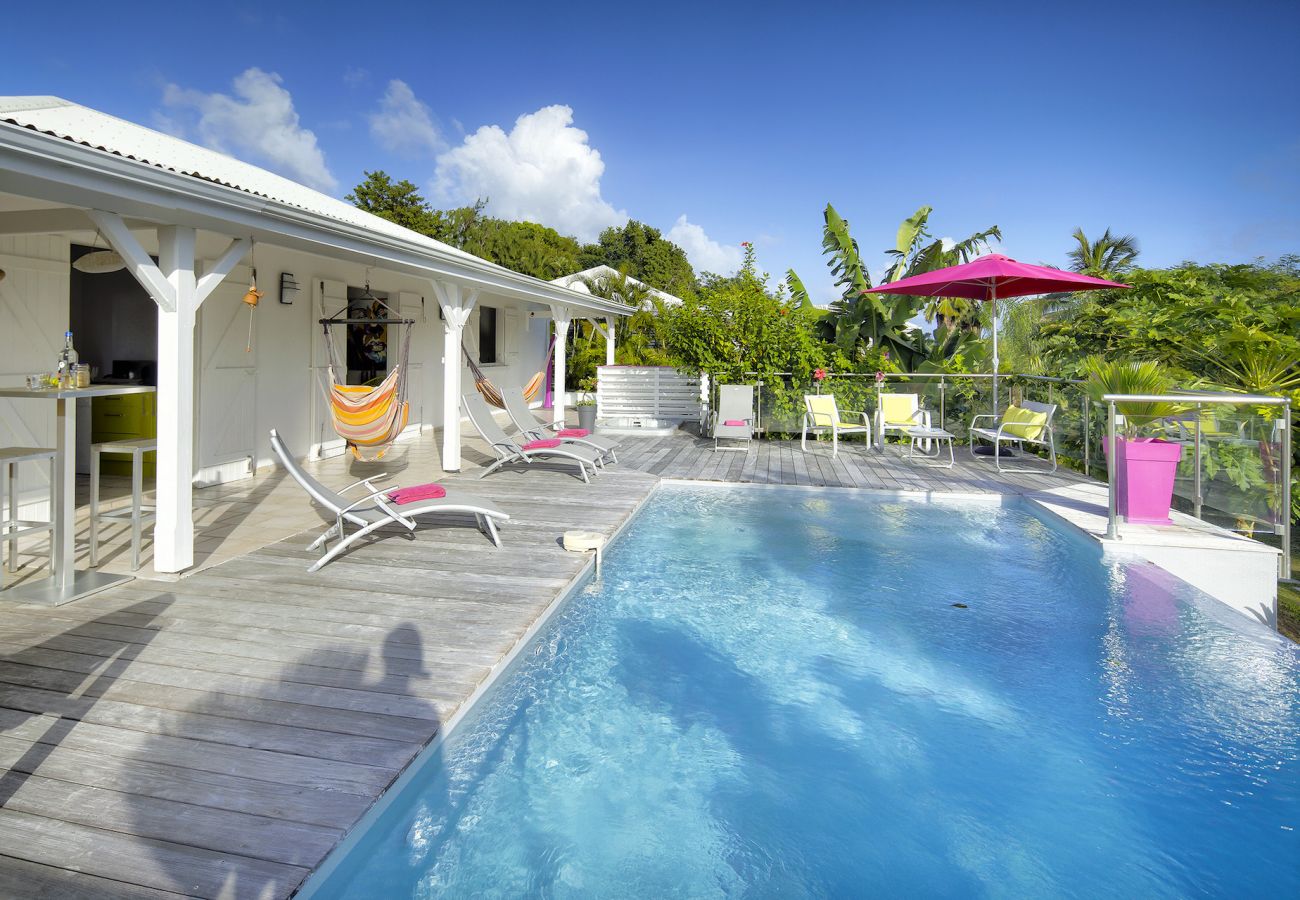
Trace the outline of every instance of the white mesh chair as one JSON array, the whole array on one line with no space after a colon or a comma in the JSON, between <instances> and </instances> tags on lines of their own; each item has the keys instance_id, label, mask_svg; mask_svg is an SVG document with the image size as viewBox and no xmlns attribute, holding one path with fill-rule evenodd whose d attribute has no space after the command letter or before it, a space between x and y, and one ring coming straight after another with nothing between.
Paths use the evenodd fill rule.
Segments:
<instances>
[{"instance_id":1,"label":"white mesh chair","mask_svg":"<svg viewBox=\"0 0 1300 900\"><path fill-rule=\"evenodd\" d=\"M754 428L754 385L721 385L719 389L718 405L711 418L711 429L715 442L715 450L748 450L753 438ZM744 441L745 447L722 447L718 444L720 440Z\"/></svg>"},{"instance_id":2,"label":"white mesh chair","mask_svg":"<svg viewBox=\"0 0 1300 900\"><path fill-rule=\"evenodd\" d=\"M602 463L607 459L610 463L617 463L616 451L617 443L605 437L591 434L577 435L563 434L564 430L552 423L545 423L535 418L520 387L502 389L502 396L507 414L518 431L529 441L558 436L563 442L588 447L598 452Z\"/></svg>"},{"instance_id":3,"label":"white mesh chair","mask_svg":"<svg viewBox=\"0 0 1300 900\"><path fill-rule=\"evenodd\" d=\"M990 442L994 449L993 456L998 472L1008 472L1051 473L1056 471L1057 465L1053 423L1057 405L1023 400L1019 405L1013 404L1000 416L984 414L974 416L969 430L971 455L974 456L979 439ZM1003 443L1013 444L1023 449L1024 445L1040 446L1048 450L1050 467L1036 466L1007 467L1002 465L1003 454L999 450ZM990 420L988 426L977 427L982 420Z\"/></svg>"},{"instance_id":4,"label":"white mesh chair","mask_svg":"<svg viewBox=\"0 0 1300 900\"><path fill-rule=\"evenodd\" d=\"M495 419L491 409L483 398L476 393L462 395L463 410L497 459L480 474L480 478L485 477L503 466L513 464L531 465L534 460L558 459L575 462L584 482L590 482L588 466L592 475L597 474L600 454L589 448L565 443L557 438L549 440L527 440L522 444L508 436ZM553 441L557 446L545 446Z\"/></svg>"},{"instance_id":5,"label":"white mesh chair","mask_svg":"<svg viewBox=\"0 0 1300 900\"><path fill-rule=\"evenodd\" d=\"M863 434L869 447L872 440L871 436L873 428L866 412L840 412L833 395L823 395L804 395L805 412L803 417L801 439L801 450L806 452L806 438L809 431L823 432L829 429L832 436L833 458L838 452L838 438L843 435ZM843 417L846 415L859 417L857 423Z\"/></svg>"},{"instance_id":6,"label":"white mesh chair","mask_svg":"<svg viewBox=\"0 0 1300 900\"><path fill-rule=\"evenodd\" d=\"M488 501L448 489L444 497L399 504L388 498L393 489L380 490L373 483L388 476L384 473L351 484L337 492L327 488L301 468L274 428L269 435L273 450L285 469L313 500L333 514L336 520L309 546L309 550L328 547L324 555L307 569L314 572L341 554L357 541L384 526L395 525L414 532L419 519L458 513L473 515L477 526L498 547L502 546L496 523L508 521L510 516ZM350 500L342 495L357 488L365 489L366 495L356 500ZM329 539L339 539L332 547L328 546ZM348 525L356 529L348 534Z\"/></svg>"}]
</instances>

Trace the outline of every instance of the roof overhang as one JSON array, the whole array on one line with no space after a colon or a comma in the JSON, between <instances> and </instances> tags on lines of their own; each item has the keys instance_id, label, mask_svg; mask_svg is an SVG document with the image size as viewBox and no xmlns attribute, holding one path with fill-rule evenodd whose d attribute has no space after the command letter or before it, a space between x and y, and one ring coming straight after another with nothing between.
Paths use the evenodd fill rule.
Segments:
<instances>
[{"instance_id":1,"label":"roof overhang","mask_svg":"<svg viewBox=\"0 0 1300 900\"><path fill-rule=\"evenodd\" d=\"M630 316L634 309L524 275L471 256L430 247L413 234L409 240L397 234L382 233L227 186L169 170L7 122L0 122L0 192L82 208L113 212L138 223L188 226L221 234L244 237L279 246L403 272L419 277L450 280L472 289L544 306L561 305L584 314Z\"/></svg>"}]
</instances>

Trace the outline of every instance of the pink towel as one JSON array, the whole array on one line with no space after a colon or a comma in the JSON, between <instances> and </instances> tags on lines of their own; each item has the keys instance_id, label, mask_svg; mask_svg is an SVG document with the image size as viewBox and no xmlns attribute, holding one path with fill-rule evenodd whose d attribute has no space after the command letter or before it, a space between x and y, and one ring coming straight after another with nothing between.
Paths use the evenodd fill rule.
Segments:
<instances>
[{"instance_id":1,"label":"pink towel","mask_svg":"<svg viewBox=\"0 0 1300 900\"><path fill-rule=\"evenodd\" d=\"M560 446L562 440L558 439L544 439L531 441L522 445L522 449L529 450L552 449Z\"/></svg>"},{"instance_id":2,"label":"pink towel","mask_svg":"<svg viewBox=\"0 0 1300 900\"><path fill-rule=\"evenodd\" d=\"M389 499L396 504L404 505L419 501L444 498L447 490L441 485L433 483L401 488L393 491L388 494Z\"/></svg>"},{"instance_id":3,"label":"pink towel","mask_svg":"<svg viewBox=\"0 0 1300 900\"><path fill-rule=\"evenodd\" d=\"M742 427L747 426L748 423L744 420L737 420L734 419L730 420L726 420L723 422L724 426L733 426Z\"/></svg>"},{"instance_id":4,"label":"pink towel","mask_svg":"<svg viewBox=\"0 0 1300 900\"><path fill-rule=\"evenodd\" d=\"M590 433L587 429L577 428L566 428L558 431L557 434L560 438L586 438Z\"/></svg>"}]
</instances>

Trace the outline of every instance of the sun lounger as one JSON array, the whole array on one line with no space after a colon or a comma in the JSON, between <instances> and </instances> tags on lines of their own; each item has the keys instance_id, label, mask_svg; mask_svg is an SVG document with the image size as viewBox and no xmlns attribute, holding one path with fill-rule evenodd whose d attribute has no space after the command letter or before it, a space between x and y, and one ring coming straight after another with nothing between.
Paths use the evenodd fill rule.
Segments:
<instances>
[{"instance_id":1,"label":"sun lounger","mask_svg":"<svg viewBox=\"0 0 1300 900\"><path fill-rule=\"evenodd\" d=\"M754 385L720 385L718 405L712 416L712 434L715 440L715 450L747 450L752 442L754 430ZM719 447L719 440L736 440L745 442L745 447Z\"/></svg>"},{"instance_id":2,"label":"sun lounger","mask_svg":"<svg viewBox=\"0 0 1300 900\"><path fill-rule=\"evenodd\" d=\"M605 437L591 434L582 429L559 428L553 424L544 423L536 418L529 407L521 388L515 387L502 390L502 397L507 414L520 433L529 441L552 437L558 437L567 444L575 444L591 448L599 454L602 462L607 459L611 463L617 463L616 451L617 443Z\"/></svg>"},{"instance_id":3,"label":"sun lounger","mask_svg":"<svg viewBox=\"0 0 1300 900\"><path fill-rule=\"evenodd\" d=\"M485 477L504 465L513 464L529 465L535 460L555 459L572 461L576 464L584 482L589 482L588 466L592 474L596 474L600 457L598 452L587 447L566 444L558 438L527 440L521 443L508 436L494 418L491 408L478 393L462 395L462 406L471 422L497 458L479 477Z\"/></svg>"},{"instance_id":4,"label":"sun lounger","mask_svg":"<svg viewBox=\"0 0 1300 900\"><path fill-rule=\"evenodd\" d=\"M497 547L502 546L496 523L509 521L509 515L487 501L454 490L431 485L402 489L379 489L374 483L388 476L384 473L356 482L336 492L326 487L302 469L273 428L270 437L273 450L286 470L314 501L334 515L335 521L308 547L310 551L326 546L326 552L307 569L314 572L341 554L357 541L384 526L396 525L414 532L419 520L450 514L469 514L474 516L477 526ZM365 491L365 496L352 500L342 495L359 488ZM337 537L338 541L330 548L329 540ZM349 524L356 530L347 533Z\"/></svg>"}]
</instances>

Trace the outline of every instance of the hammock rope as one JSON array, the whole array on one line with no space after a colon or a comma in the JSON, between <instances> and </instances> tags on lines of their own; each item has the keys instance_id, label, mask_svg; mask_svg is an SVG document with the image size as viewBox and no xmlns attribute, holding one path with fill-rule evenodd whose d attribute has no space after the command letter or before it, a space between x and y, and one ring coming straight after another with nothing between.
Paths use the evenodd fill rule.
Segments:
<instances>
[{"instance_id":1,"label":"hammock rope","mask_svg":"<svg viewBox=\"0 0 1300 900\"><path fill-rule=\"evenodd\" d=\"M327 384L322 385L330 411L334 430L359 461L378 461L406 427L409 417L409 405L407 401L407 376L411 335L414 319L340 318L336 316L321 319L329 359ZM331 331L332 325L366 325L405 326L405 332L397 362L378 385L349 385L339 379L335 369L346 372L346 368L340 364ZM391 312L389 306L376 298L376 302Z\"/></svg>"}]
</instances>

